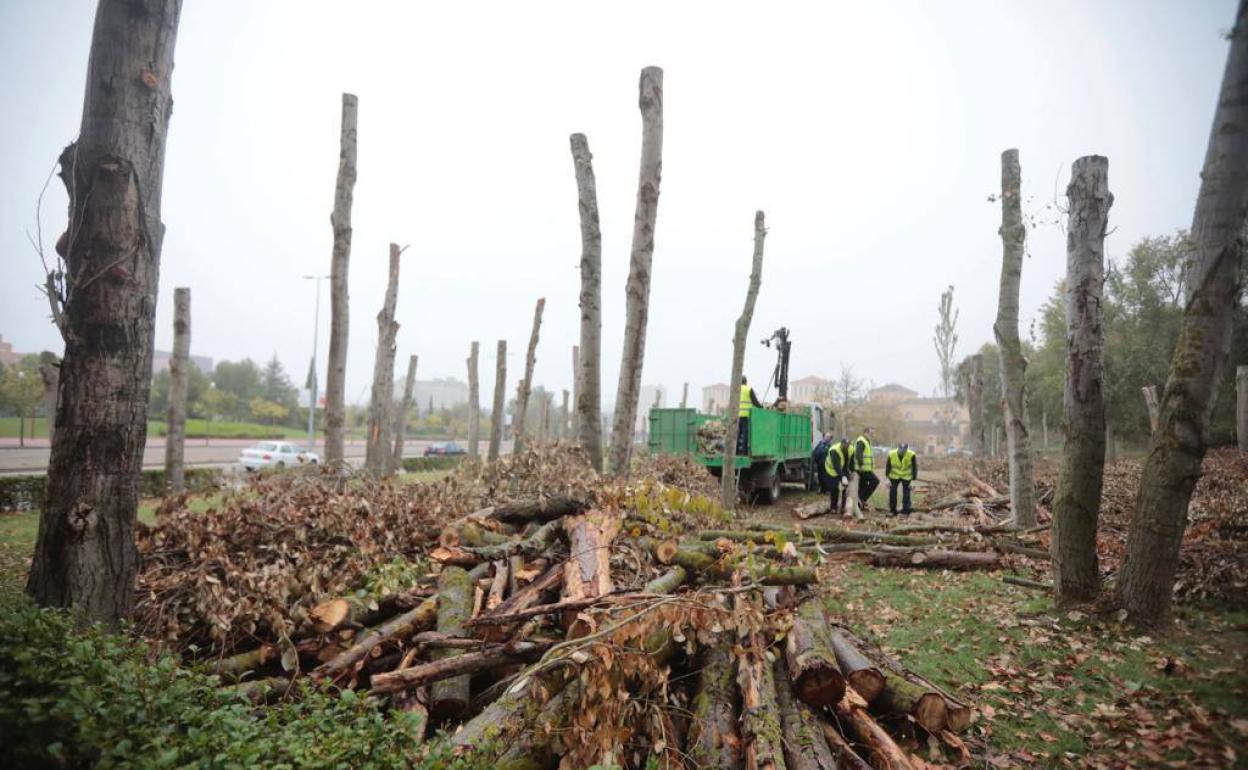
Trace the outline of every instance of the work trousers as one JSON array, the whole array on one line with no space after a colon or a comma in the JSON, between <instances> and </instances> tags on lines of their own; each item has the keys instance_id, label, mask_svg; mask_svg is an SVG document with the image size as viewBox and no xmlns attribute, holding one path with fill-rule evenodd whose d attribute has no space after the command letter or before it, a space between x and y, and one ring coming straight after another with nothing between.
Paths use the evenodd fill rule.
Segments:
<instances>
[{"instance_id":1,"label":"work trousers","mask_svg":"<svg viewBox=\"0 0 1248 770\"><path fill-rule=\"evenodd\" d=\"M746 456L749 452L749 418L743 416L738 418L738 432L736 444L736 452L737 456Z\"/></svg>"},{"instance_id":2,"label":"work trousers","mask_svg":"<svg viewBox=\"0 0 1248 770\"><path fill-rule=\"evenodd\" d=\"M900 485L902 489L902 509L901 513L907 515L911 513L911 480L907 479L902 479L896 480L890 479L889 502L889 509L891 513L897 513L897 489Z\"/></svg>"},{"instance_id":3,"label":"work trousers","mask_svg":"<svg viewBox=\"0 0 1248 770\"><path fill-rule=\"evenodd\" d=\"M861 503L865 504L878 487L880 482L878 476L872 471L859 472L859 499Z\"/></svg>"},{"instance_id":4,"label":"work trousers","mask_svg":"<svg viewBox=\"0 0 1248 770\"><path fill-rule=\"evenodd\" d=\"M830 511L835 514L839 512L848 496L848 487L842 487L841 482L842 476L827 476L830 495Z\"/></svg>"}]
</instances>

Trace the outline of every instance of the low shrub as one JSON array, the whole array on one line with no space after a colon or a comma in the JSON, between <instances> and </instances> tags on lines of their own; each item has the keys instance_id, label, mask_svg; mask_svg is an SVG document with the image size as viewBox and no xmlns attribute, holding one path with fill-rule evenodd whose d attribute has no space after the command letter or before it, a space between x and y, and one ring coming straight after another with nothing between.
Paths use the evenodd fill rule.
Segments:
<instances>
[{"instance_id":1,"label":"low shrub","mask_svg":"<svg viewBox=\"0 0 1248 770\"><path fill-rule=\"evenodd\" d=\"M42 474L0 476L0 511L34 510L42 507L46 477ZM188 492L204 492L216 489L220 482L222 471L218 468L189 468L184 471L185 484ZM146 498L162 497L166 492L167 482L164 469L149 469L142 472L140 483L140 496Z\"/></svg>"},{"instance_id":2,"label":"low shrub","mask_svg":"<svg viewBox=\"0 0 1248 770\"><path fill-rule=\"evenodd\" d=\"M447 456L438 456L405 457L402 461L402 467L404 471L413 472L453 469L464 461L465 455Z\"/></svg>"}]
</instances>

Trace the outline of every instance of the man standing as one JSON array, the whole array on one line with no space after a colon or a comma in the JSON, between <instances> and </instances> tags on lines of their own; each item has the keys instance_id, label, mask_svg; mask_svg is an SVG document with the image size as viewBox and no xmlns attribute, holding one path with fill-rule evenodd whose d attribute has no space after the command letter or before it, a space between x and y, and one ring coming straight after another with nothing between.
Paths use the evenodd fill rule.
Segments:
<instances>
[{"instance_id":1,"label":"man standing","mask_svg":"<svg viewBox=\"0 0 1248 770\"><path fill-rule=\"evenodd\" d=\"M741 381L741 385L738 417L737 456L746 456L749 452L749 428L750 408L755 407L762 407L753 390L747 383L747 378L743 375Z\"/></svg>"},{"instance_id":2,"label":"man standing","mask_svg":"<svg viewBox=\"0 0 1248 770\"><path fill-rule=\"evenodd\" d=\"M840 441L832 444L828 448L823 468L828 480L830 495L830 506L832 514L838 512L848 496L848 488L843 495L841 490L847 487L849 475L851 471L850 462L852 454L849 447L849 440L843 437Z\"/></svg>"},{"instance_id":3,"label":"man standing","mask_svg":"<svg viewBox=\"0 0 1248 770\"><path fill-rule=\"evenodd\" d=\"M897 514L897 486L902 486L902 515L909 515L911 511L911 482L917 479L917 454L908 448L908 444L903 442L899 446L888 453L886 464L886 475L890 482L889 499L889 510L892 515Z\"/></svg>"},{"instance_id":4,"label":"man standing","mask_svg":"<svg viewBox=\"0 0 1248 770\"><path fill-rule=\"evenodd\" d=\"M880 482L878 477L874 472L873 452L871 443L872 427L866 427L855 441L852 453L852 460L859 477L859 500L864 512L869 510L868 501Z\"/></svg>"},{"instance_id":5,"label":"man standing","mask_svg":"<svg viewBox=\"0 0 1248 770\"><path fill-rule=\"evenodd\" d=\"M818 483L818 488L821 493L828 493L828 477L825 467L826 456L832 441L831 434L826 433L821 436L820 441L816 444L811 454L812 464L815 470Z\"/></svg>"}]
</instances>

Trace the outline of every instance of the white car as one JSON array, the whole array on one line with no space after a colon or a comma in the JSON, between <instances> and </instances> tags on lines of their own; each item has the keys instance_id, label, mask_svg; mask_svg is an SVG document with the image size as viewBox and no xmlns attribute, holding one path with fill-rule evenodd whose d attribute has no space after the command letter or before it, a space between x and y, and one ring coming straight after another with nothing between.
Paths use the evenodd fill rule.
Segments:
<instances>
[{"instance_id":1,"label":"white car","mask_svg":"<svg viewBox=\"0 0 1248 770\"><path fill-rule=\"evenodd\" d=\"M265 441L242 451L239 462L246 471L255 471L265 467L282 468L307 464L317 465L320 459L315 452L306 451L300 446L291 442L279 441Z\"/></svg>"}]
</instances>

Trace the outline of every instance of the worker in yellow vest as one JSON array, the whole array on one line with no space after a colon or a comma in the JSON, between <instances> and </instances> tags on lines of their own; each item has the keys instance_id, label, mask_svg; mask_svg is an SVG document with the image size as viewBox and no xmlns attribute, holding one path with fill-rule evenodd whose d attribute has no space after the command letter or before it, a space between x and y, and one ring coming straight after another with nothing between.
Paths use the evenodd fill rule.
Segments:
<instances>
[{"instance_id":1,"label":"worker in yellow vest","mask_svg":"<svg viewBox=\"0 0 1248 770\"><path fill-rule=\"evenodd\" d=\"M852 452L853 465L858 474L859 482L858 490L860 503L864 512L869 510L868 500L879 485L880 481L874 470L873 452L871 443L872 427L866 427L855 441Z\"/></svg>"},{"instance_id":2,"label":"worker in yellow vest","mask_svg":"<svg viewBox=\"0 0 1248 770\"><path fill-rule=\"evenodd\" d=\"M737 456L749 455L749 426L750 408L762 406L752 388L748 385L747 378L743 375L741 379L739 408L738 413Z\"/></svg>"},{"instance_id":3,"label":"worker in yellow vest","mask_svg":"<svg viewBox=\"0 0 1248 770\"><path fill-rule=\"evenodd\" d=\"M911 511L911 482L917 479L918 467L916 453L908 448L908 444L903 442L899 446L888 453L886 464L886 475L890 482L889 499L889 510L891 515L897 515L897 487L902 486L902 515L909 515Z\"/></svg>"},{"instance_id":4,"label":"worker in yellow vest","mask_svg":"<svg viewBox=\"0 0 1248 770\"><path fill-rule=\"evenodd\" d=\"M851 451L848 439L843 436L839 442L831 443L828 447L824 464L824 471L827 477L830 491L830 509L833 514L839 511L848 495L848 477L851 469L850 462Z\"/></svg>"}]
</instances>

